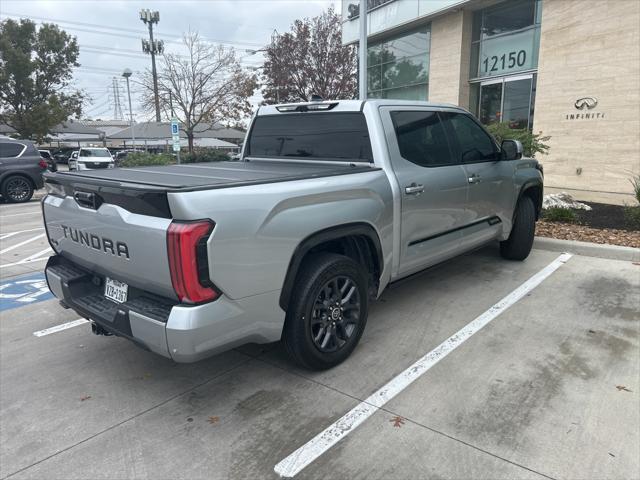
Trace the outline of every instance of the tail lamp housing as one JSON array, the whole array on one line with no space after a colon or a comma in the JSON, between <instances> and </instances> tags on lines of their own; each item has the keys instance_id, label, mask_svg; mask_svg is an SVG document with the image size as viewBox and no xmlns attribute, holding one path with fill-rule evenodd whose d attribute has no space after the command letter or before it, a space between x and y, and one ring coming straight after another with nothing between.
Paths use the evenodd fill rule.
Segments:
<instances>
[{"instance_id":1,"label":"tail lamp housing","mask_svg":"<svg viewBox=\"0 0 640 480\"><path fill-rule=\"evenodd\" d=\"M48 168L48 164L46 160L42 159L38 162L38 164L42 169L46 169Z\"/></svg>"},{"instance_id":2,"label":"tail lamp housing","mask_svg":"<svg viewBox=\"0 0 640 480\"><path fill-rule=\"evenodd\" d=\"M167 236L168 257L172 283L178 299L183 303L196 304L214 301L219 297L220 293L210 280L208 264L207 245L208 239L216 224L209 220L198 220L186 222L174 221L169 225Z\"/></svg>"}]
</instances>

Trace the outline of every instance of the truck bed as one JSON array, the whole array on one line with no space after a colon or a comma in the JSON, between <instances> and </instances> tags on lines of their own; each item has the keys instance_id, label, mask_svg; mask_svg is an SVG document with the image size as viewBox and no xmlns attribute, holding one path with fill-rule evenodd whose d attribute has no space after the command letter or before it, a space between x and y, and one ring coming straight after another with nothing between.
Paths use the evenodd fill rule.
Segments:
<instances>
[{"instance_id":1,"label":"truck bed","mask_svg":"<svg viewBox=\"0 0 640 480\"><path fill-rule=\"evenodd\" d=\"M268 161L253 160L241 162L223 162L144 167L105 169L65 173L47 174L47 181L64 185L79 184L165 192L203 190L307 179L370 171L373 166L340 163L330 164L316 162Z\"/></svg>"}]
</instances>

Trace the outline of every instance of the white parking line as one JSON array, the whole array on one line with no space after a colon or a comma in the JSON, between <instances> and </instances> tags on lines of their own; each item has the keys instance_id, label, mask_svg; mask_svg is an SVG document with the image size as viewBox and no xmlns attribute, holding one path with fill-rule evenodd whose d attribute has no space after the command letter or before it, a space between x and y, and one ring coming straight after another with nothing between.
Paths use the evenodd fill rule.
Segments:
<instances>
[{"instance_id":1,"label":"white parking line","mask_svg":"<svg viewBox=\"0 0 640 480\"><path fill-rule=\"evenodd\" d=\"M41 256L53 251L48 246L47 248L28 257L17 262L12 263L8 264L0 265L0 268L5 268L17 265L21 265L38 261L46 260L50 257L43 257Z\"/></svg>"},{"instance_id":2,"label":"white parking line","mask_svg":"<svg viewBox=\"0 0 640 480\"><path fill-rule=\"evenodd\" d=\"M273 470L280 476L289 478L293 477L351 432L402 391L464 342L536 287L571 258L572 254L564 253L552 262L471 322L447 339L434 349L425 355L338 420L276 465Z\"/></svg>"},{"instance_id":3,"label":"white parking line","mask_svg":"<svg viewBox=\"0 0 640 480\"><path fill-rule=\"evenodd\" d=\"M0 236L0 240L2 240L24 233L42 230L45 228L43 227L38 227L40 228L36 228L30 229L11 232L6 233Z\"/></svg>"},{"instance_id":4,"label":"white parking line","mask_svg":"<svg viewBox=\"0 0 640 480\"><path fill-rule=\"evenodd\" d=\"M0 251L0 254L2 254L13 250L31 242L39 239L45 236L47 234L43 233L38 235L37 235L30 238L19 243L6 248Z\"/></svg>"},{"instance_id":5,"label":"white parking line","mask_svg":"<svg viewBox=\"0 0 640 480\"><path fill-rule=\"evenodd\" d=\"M19 216L29 215L40 214L42 213L40 209L36 210L32 211L34 212L27 212L11 214L6 215L4 214L0 215L0 218L5 218Z\"/></svg>"},{"instance_id":6,"label":"white parking line","mask_svg":"<svg viewBox=\"0 0 640 480\"><path fill-rule=\"evenodd\" d=\"M59 325L42 330L34 332L33 331L33 335L37 337L41 337L55 333L89 322L88 320L84 319L78 319L76 320Z\"/></svg>"}]
</instances>

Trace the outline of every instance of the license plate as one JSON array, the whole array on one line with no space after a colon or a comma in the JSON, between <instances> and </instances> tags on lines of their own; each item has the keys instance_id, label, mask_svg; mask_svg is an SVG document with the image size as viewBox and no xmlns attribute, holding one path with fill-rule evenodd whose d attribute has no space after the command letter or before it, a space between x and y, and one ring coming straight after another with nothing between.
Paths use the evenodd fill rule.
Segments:
<instances>
[{"instance_id":1,"label":"license plate","mask_svg":"<svg viewBox=\"0 0 640 480\"><path fill-rule=\"evenodd\" d=\"M107 277L105 281L105 297L118 303L123 303L127 301L128 289L128 285L125 283Z\"/></svg>"}]
</instances>

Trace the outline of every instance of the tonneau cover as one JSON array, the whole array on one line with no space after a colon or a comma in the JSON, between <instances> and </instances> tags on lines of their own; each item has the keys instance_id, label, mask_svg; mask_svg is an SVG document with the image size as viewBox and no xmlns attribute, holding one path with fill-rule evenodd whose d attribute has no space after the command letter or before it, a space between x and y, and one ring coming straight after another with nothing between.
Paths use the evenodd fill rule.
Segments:
<instances>
[{"instance_id":1,"label":"tonneau cover","mask_svg":"<svg viewBox=\"0 0 640 480\"><path fill-rule=\"evenodd\" d=\"M374 165L352 164L338 162L331 164L314 161L307 162L253 160L238 162L223 162L109 169L50 174L45 177L55 183L69 184L70 182L94 185L106 185L145 189L171 191L186 191L249 185L323 177L368 171L375 169Z\"/></svg>"}]
</instances>

